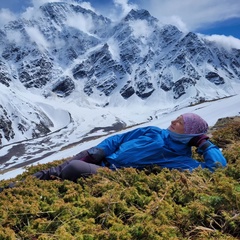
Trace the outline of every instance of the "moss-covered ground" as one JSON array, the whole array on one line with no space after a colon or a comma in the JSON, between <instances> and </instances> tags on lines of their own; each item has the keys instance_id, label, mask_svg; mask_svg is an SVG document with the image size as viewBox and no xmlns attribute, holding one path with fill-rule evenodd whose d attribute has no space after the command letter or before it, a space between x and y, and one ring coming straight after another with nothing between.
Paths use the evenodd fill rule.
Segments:
<instances>
[{"instance_id":1,"label":"moss-covered ground","mask_svg":"<svg viewBox=\"0 0 240 240\"><path fill-rule=\"evenodd\" d=\"M78 183L58 180L44 181L35 179L30 175L39 170L58 164L63 160L28 168L25 172L14 179L0 181L0 186L4 186L13 181L25 179L24 183L20 181L15 188L4 190L0 195L0 239L9 240L21 239L32 240L36 239L55 240L113 240L122 239L151 240L164 239L168 240L179 239L240 239L240 122L235 118L227 118L218 122L211 132L213 142L221 147L224 154L228 161L228 166L224 169L219 169L212 174L208 170L198 169L192 173L156 168L149 170L140 171L130 168L114 171L103 169L98 174L86 179L79 179ZM201 159L195 153L194 158Z\"/></svg>"}]
</instances>

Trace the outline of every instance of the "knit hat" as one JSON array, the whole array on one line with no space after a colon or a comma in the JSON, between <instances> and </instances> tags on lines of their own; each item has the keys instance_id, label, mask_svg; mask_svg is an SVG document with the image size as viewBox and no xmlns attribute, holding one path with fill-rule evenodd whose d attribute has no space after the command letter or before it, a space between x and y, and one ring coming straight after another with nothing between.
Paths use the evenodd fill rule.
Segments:
<instances>
[{"instance_id":1,"label":"knit hat","mask_svg":"<svg viewBox=\"0 0 240 240\"><path fill-rule=\"evenodd\" d=\"M198 115L193 113L184 113L186 114L182 114L183 119L184 123L184 133L187 134L201 134L206 133L208 129L208 125L207 122Z\"/></svg>"}]
</instances>

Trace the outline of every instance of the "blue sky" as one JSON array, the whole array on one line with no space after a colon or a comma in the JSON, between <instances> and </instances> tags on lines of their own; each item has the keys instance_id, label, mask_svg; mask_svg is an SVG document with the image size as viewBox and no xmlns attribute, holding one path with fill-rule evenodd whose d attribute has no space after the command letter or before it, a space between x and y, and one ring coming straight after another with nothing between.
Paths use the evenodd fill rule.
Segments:
<instances>
[{"instance_id":1,"label":"blue sky","mask_svg":"<svg viewBox=\"0 0 240 240\"><path fill-rule=\"evenodd\" d=\"M240 0L203 0L199 1L191 0L134 0L130 1L126 0L88 0L88 5L95 11L111 18L119 19L132 8L141 8L146 9L154 16L163 22L172 24L184 31L190 31L210 35L220 35L231 36L240 39ZM4 23L14 18L14 14L20 14L26 11L28 7L38 6L45 2L49 2L51 0L0 0L0 22ZM75 0L61 0L70 2ZM84 2L80 0L76 0L74 1Z\"/></svg>"}]
</instances>

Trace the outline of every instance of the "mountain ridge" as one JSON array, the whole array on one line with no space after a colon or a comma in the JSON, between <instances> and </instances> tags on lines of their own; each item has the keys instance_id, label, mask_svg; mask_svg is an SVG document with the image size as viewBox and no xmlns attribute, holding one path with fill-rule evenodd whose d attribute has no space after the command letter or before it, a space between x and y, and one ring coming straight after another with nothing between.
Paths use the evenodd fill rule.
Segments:
<instances>
[{"instance_id":1,"label":"mountain ridge","mask_svg":"<svg viewBox=\"0 0 240 240\"><path fill-rule=\"evenodd\" d=\"M105 108L104 112L110 107L123 107L133 102L147 106L154 105L157 111L167 107L182 107L207 100L216 99L236 94L235 86L239 86L240 67L240 49L226 49L192 32L184 33L172 25L163 25L146 10L131 10L119 23L114 23L109 19L90 10L83 8L77 4L55 2L42 5L35 13L31 19L21 19L8 23L0 32L1 37L0 58L0 84L2 85L0 101L0 145L41 136L56 130L56 125L60 124L60 128L67 124L61 125L59 120L43 112L38 102L45 101L45 105L55 101L59 104L59 112L63 102L75 101L80 107L99 108ZM21 95L20 92L32 93L31 98ZM146 112L145 120L153 113ZM133 119L129 114L129 119L121 119L127 122ZM67 106L64 111L68 112ZM39 101L33 99L38 97Z\"/></svg>"}]
</instances>

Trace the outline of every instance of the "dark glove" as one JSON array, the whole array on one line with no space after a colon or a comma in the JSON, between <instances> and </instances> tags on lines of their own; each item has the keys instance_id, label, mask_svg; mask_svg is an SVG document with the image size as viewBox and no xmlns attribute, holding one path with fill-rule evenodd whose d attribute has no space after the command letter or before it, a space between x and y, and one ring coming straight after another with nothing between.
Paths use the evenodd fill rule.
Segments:
<instances>
[{"instance_id":1,"label":"dark glove","mask_svg":"<svg viewBox=\"0 0 240 240\"><path fill-rule=\"evenodd\" d=\"M69 161L74 160L80 160L89 163L98 164L104 159L105 155L103 150L99 148L93 147L92 148L82 151L70 159Z\"/></svg>"},{"instance_id":2,"label":"dark glove","mask_svg":"<svg viewBox=\"0 0 240 240\"><path fill-rule=\"evenodd\" d=\"M99 148L93 147L89 149L88 148L87 153L88 155L83 157L83 158L80 159L80 160L90 163L98 164L104 159L105 155L103 150Z\"/></svg>"},{"instance_id":3,"label":"dark glove","mask_svg":"<svg viewBox=\"0 0 240 240\"><path fill-rule=\"evenodd\" d=\"M0 187L0 194L4 189L13 188L15 187L17 182L11 182L10 184L4 187Z\"/></svg>"},{"instance_id":4,"label":"dark glove","mask_svg":"<svg viewBox=\"0 0 240 240\"><path fill-rule=\"evenodd\" d=\"M93 147L89 149L88 152L90 156L94 159L94 163L98 163L102 161L105 157L105 155L104 150L99 148Z\"/></svg>"},{"instance_id":5,"label":"dark glove","mask_svg":"<svg viewBox=\"0 0 240 240\"><path fill-rule=\"evenodd\" d=\"M206 135L204 134L202 135L196 136L191 139L188 143L189 146L194 146L198 148L200 146L210 138Z\"/></svg>"}]
</instances>

